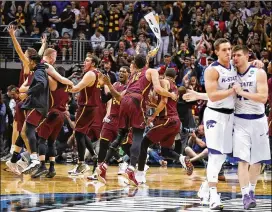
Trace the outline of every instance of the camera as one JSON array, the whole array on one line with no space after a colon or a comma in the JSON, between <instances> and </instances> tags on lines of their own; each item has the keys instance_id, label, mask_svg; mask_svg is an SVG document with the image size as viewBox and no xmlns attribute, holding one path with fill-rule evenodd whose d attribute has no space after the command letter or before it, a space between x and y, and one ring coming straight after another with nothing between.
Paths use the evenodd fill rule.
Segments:
<instances>
[{"instance_id":1,"label":"camera","mask_svg":"<svg viewBox=\"0 0 272 212\"><path fill-rule=\"evenodd\" d=\"M189 128L183 127L182 130L183 133L192 133L197 131L199 129L197 128Z\"/></svg>"},{"instance_id":2,"label":"camera","mask_svg":"<svg viewBox=\"0 0 272 212\"><path fill-rule=\"evenodd\" d=\"M81 72L82 71L82 67L85 65L82 64L74 64L71 68L73 73L74 72Z\"/></svg>"}]
</instances>

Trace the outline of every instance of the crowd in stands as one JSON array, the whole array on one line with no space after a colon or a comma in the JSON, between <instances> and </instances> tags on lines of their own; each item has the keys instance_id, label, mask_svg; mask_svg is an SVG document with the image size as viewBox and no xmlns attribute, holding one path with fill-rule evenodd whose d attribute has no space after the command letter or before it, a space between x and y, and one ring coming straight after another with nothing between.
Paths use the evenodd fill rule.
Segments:
<instances>
[{"instance_id":1,"label":"crowd in stands","mask_svg":"<svg viewBox=\"0 0 272 212\"><path fill-rule=\"evenodd\" d=\"M159 23L162 39L162 43L157 55L150 59L150 67L156 67L162 76L167 68L175 68L177 72L176 84L196 91L205 91L204 82L204 72L206 67L217 59L214 50L213 44L216 39L223 37L229 39L233 45L242 44L247 45L250 50L250 60L258 59L263 62L265 70L271 69L272 49L272 1L183 1L137 1L133 2L129 1L49 1L1 1L0 25L7 25L11 23L17 26L16 36L39 38L45 33L49 44L57 49L62 61L71 60L73 47L71 40L88 40L90 47L86 54L95 54L100 57L100 68L109 73L112 82L118 81L118 69L124 65L129 66L136 52L146 54L156 46L156 39L144 18L147 13L152 12L159 16ZM198 154L202 153L204 159L206 155L205 136L201 123L206 101L187 103L181 99L178 103L178 109L183 128L181 135L177 136L175 148L177 152L185 151L193 159ZM73 125L76 103L76 96L71 96L67 123L64 125L60 143L66 143L62 148L72 147L76 144L70 138ZM150 150L150 161L164 165L168 164L160 156L159 146ZM76 81L80 76L80 71L76 71L79 66L73 66L71 78ZM0 98L1 118L5 110ZM65 151L60 150L59 156ZM4 131L0 126L0 132Z\"/></svg>"}]
</instances>

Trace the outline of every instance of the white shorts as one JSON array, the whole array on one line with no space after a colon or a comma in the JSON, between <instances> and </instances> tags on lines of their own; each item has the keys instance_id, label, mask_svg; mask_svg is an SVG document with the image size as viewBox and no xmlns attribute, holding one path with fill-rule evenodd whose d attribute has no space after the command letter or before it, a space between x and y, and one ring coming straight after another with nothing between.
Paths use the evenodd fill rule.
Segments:
<instances>
[{"instance_id":1,"label":"white shorts","mask_svg":"<svg viewBox=\"0 0 272 212\"><path fill-rule=\"evenodd\" d=\"M259 162L270 163L269 160L271 159L270 150L269 138L268 133L268 124L266 116L256 119L246 119L235 116L234 119L233 147L233 157L239 160L245 161L251 164L254 164Z\"/></svg>"},{"instance_id":2,"label":"white shorts","mask_svg":"<svg viewBox=\"0 0 272 212\"><path fill-rule=\"evenodd\" d=\"M204 112L204 117L203 119L204 123L204 127L206 140L206 144L209 150L209 152L214 153L212 152L216 153L227 154L232 153L232 138L233 124L233 120L234 114L226 114L219 112L213 110L207 107Z\"/></svg>"}]
</instances>

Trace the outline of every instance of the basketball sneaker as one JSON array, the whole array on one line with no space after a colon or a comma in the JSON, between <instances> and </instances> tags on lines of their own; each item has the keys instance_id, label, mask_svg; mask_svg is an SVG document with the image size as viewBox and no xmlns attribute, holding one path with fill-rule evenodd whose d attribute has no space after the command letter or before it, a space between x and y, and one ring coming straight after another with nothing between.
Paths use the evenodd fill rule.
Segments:
<instances>
[{"instance_id":1,"label":"basketball sneaker","mask_svg":"<svg viewBox=\"0 0 272 212\"><path fill-rule=\"evenodd\" d=\"M71 174L75 172L78 166L78 164L76 164L73 169L69 170L68 173L69 174Z\"/></svg>"},{"instance_id":2,"label":"basketball sneaker","mask_svg":"<svg viewBox=\"0 0 272 212\"><path fill-rule=\"evenodd\" d=\"M97 175L96 170L91 176L87 176L87 179L90 180L98 180L98 173Z\"/></svg>"},{"instance_id":3,"label":"basketball sneaker","mask_svg":"<svg viewBox=\"0 0 272 212\"><path fill-rule=\"evenodd\" d=\"M25 151L26 152L21 153L21 157L23 160L24 161L28 163L29 165L30 161L30 156L29 152Z\"/></svg>"},{"instance_id":4,"label":"basketball sneaker","mask_svg":"<svg viewBox=\"0 0 272 212\"><path fill-rule=\"evenodd\" d=\"M49 169L49 170L45 176L47 178L52 178L56 175L56 171L54 169L53 171Z\"/></svg>"},{"instance_id":5,"label":"basketball sneaker","mask_svg":"<svg viewBox=\"0 0 272 212\"><path fill-rule=\"evenodd\" d=\"M6 164L11 171L17 175L21 175L21 170L20 172L19 167L17 163L12 163L9 159L6 163Z\"/></svg>"},{"instance_id":6,"label":"basketball sneaker","mask_svg":"<svg viewBox=\"0 0 272 212\"><path fill-rule=\"evenodd\" d=\"M79 163L77 167L74 172L71 173L71 175L76 176L82 174L83 174L88 171L90 170L90 168L87 164L83 163Z\"/></svg>"},{"instance_id":7,"label":"basketball sneaker","mask_svg":"<svg viewBox=\"0 0 272 212\"><path fill-rule=\"evenodd\" d=\"M244 209L249 210L247 209L254 208L256 207L256 202L252 199L251 198L248 194L245 194L243 197L243 201Z\"/></svg>"},{"instance_id":8,"label":"basketball sneaker","mask_svg":"<svg viewBox=\"0 0 272 212\"><path fill-rule=\"evenodd\" d=\"M40 161L38 160L31 160L30 164L21 172L24 174L30 174L37 170L40 166Z\"/></svg>"},{"instance_id":9,"label":"basketball sneaker","mask_svg":"<svg viewBox=\"0 0 272 212\"><path fill-rule=\"evenodd\" d=\"M138 183L135 177L134 168L135 167L131 167L129 166L126 170L124 174L122 175L129 180L130 185L137 187L138 185Z\"/></svg>"},{"instance_id":10,"label":"basketball sneaker","mask_svg":"<svg viewBox=\"0 0 272 212\"><path fill-rule=\"evenodd\" d=\"M139 185L147 183L146 182L146 172L143 172L137 171L135 177Z\"/></svg>"},{"instance_id":11,"label":"basketball sneaker","mask_svg":"<svg viewBox=\"0 0 272 212\"><path fill-rule=\"evenodd\" d=\"M221 202L220 196L221 195L217 194L214 196L211 195L210 198L209 206L211 210L223 210L224 207L222 203Z\"/></svg>"},{"instance_id":12,"label":"basketball sneaker","mask_svg":"<svg viewBox=\"0 0 272 212\"><path fill-rule=\"evenodd\" d=\"M179 159L182 165L185 169L187 171L187 175L189 176L192 175L194 167L190 160L191 159L187 156L180 155Z\"/></svg>"},{"instance_id":13,"label":"basketball sneaker","mask_svg":"<svg viewBox=\"0 0 272 212\"><path fill-rule=\"evenodd\" d=\"M119 168L118 175L120 175L124 174L128 166L129 165L125 162L121 163L119 163Z\"/></svg>"},{"instance_id":14,"label":"basketball sneaker","mask_svg":"<svg viewBox=\"0 0 272 212\"><path fill-rule=\"evenodd\" d=\"M98 181L102 183L106 184L106 177L107 165L105 163L101 163L96 169Z\"/></svg>"},{"instance_id":15,"label":"basketball sneaker","mask_svg":"<svg viewBox=\"0 0 272 212\"><path fill-rule=\"evenodd\" d=\"M209 205L209 186L207 181L204 181L201 185L201 186L197 194L198 197L200 198L202 206L203 205Z\"/></svg>"},{"instance_id":16,"label":"basketball sneaker","mask_svg":"<svg viewBox=\"0 0 272 212\"><path fill-rule=\"evenodd\" d=\"M18 165L18 167L21 173L28 165L28 162L23 161L22 157L21 159L16 162Z\"/></svg>"},{"instance_id":17,"label":"basketball sneaker","mask_svg":"<svg viewBox=\"0 0 272 212\"><path fill-rule=\"evenodd\" d=\"M249 191L249 195L251 199L255 202L255 206L253 207L256 207L256 200L255 196L254 191L250 190L252 191Z\"/></svg>"},{"instance_id":18,"label":"basketball sneaker","mask_svg":"<svg viewBox=\"0 0 272 212\"><path fill-rule=\"evenodd\" d=\"M48 171L46 167L42 167L40 166L37 171L33 174L32 173L31 178L37 178L48 173Z\"/></svg>"}]
</instances>

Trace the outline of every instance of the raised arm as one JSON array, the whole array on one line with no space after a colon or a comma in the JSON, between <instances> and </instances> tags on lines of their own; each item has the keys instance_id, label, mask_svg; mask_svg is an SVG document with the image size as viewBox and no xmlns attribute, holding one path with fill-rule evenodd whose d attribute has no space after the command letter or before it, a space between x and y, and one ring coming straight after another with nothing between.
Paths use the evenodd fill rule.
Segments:
<instances>
[{"instance_id":1,"label":"raised arm","mask_svg":"<svg viewBox=\"0 0 272 212\"><path fill-rule=\"evenodd\" d=\"M39 50L38 55L41 56L42 56L44 52L47 47L47 38L46 34L44 34L41 39L42 45L40 49Z\"/></svg>"},{"instance_id":2,"label":"raised arm","mask_svg":"<svg viewBox=\"0 0 272 212\"><path fill-rule=\"evenodd\" d=\"M69 89L69 92L73 93L77 93L83 89L88 86L90 87L94 85L96 78L96 76L94 72L90 71L86 73L83 77L81 81L75 86L74 85L72 89Z\"/></svg>"},{"instance_id":3,"label":"raised arm","mask_svg":"<svg viewBox=\"0 0 272 212\"><path fill-rule=\"evenodd\" d=\"M15 31L16 31L13 25L11 25L8 27L8 31L10 35L15 49L17 53L23 64L24 68L24 74L29 74L30 70L29 69L28 63L29 65L29 61L28 59L22 50L22 49L17 39L16 40Z\"/></svg>"},{"instance_id":4,"label":"raised arm","mask_svg":"<svg viewBox=\"0 0 272 212\"><path fill-rule=\"evenodd\" d=\"M225 90L217 90L218 85L218 81L219 75L217 71L213 68L212 67L205 70L204 79L205 77L205 87L207 94L209 98L212 102L219 101L228 97L229 96L234 94L234 89L232 88Z\"/></svg>"}]
</instances>

